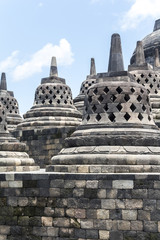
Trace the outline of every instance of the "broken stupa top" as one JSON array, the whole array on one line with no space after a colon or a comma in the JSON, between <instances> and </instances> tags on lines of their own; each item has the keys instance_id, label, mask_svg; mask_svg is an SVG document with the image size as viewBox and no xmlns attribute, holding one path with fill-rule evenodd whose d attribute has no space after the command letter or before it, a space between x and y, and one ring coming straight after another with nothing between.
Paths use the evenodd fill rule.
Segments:
<instances>
[{"instance_id":1,"label":"broken stupa top","mask_svg":"<svg viewBox=\"0 0 160 240\"><path fill-rule=\"evenodd\" d=\"M85 95L87 92L89 87L96 83L96 69L95 62L94 58L91 58L90 71L90 75L87 76L86 80L82 82L79 95L73 100L74 102L74 104L79 111L83 114L84 107L84 103Z\"/></svg>"},{"instance_id":2,"label":"broken stupa top","mask_svg":"<svg viewBox=\"0 0 160 240\"><path fill-rule=\"evenodd\" d=\"M58 77L58 73L57 68L56 59L54 56L51 61L50 76L46 78L42 78L40 87L39 85L35 92L35 97L33 106L24 116L24 121L18 125L18 130L22 127L25 128L25 127L30 129L36 127L44 126L49 129L51 126L76 126L80 124L81 120L81 114L77 110L73 104L71 88L65 84L65 79Z\"/></svg>"},{"instance_id":3,"label":"broken stupa top","mask_svg":"<svg viewBox=\"0 0 160 240\"><path fill-rule=\"evenodd\" d=\"M152 33L148 35L142 40L144 51L145 58L146 62L154 66L155 58L155 49L157 48L159 51L160 53L160 19L159 19L155 21L155 23L154 28ZM135 63L135 50L134 52L131 59L131 64Z\"/></svg>"},{"instance_id":4,"label":"broken stupa top","mask_svg":"<svg viewBox=\"0 0 160 240\"><path fill-rule=\"evenodd\" d=\"M8 130L11 131L15 129L17 124L21 123L22 121L22 119L19 113L19 109L17 100L14 97L14 95L12 91L7 91L7 86L6 77L5 73L2 73L1 77L0 90L0 100L4 106L7 118Z\"/></svg>"},{"instance_id":5,"label":"broken stupa top","mask_svg":"<svg viewBox=\"0 0 160 240\"><path fill-rule=\"evenodd\" d=\"M6 115L5 108L2 103L1 101L0 103L0 172L18 171L18 172L39 170L39 166L35 166L35 163L33 159L29 157L27 153L25 152L26 148L26 146L24 143L20 143L17 139L12 136L11 135L7 129Z\"/></svg>"},{"instance_id":6,"label":"broken stupa top","mask_svg":"<svg viewBox=\"0 0 160 240\"><path fill-rule=\"evenodd\" d=\"M155 124L153 120L147 88L135 82L131 74L124 72L122 67L119 72L114 72L112 66L110 67L112 71L105 75L99 73L100 79L97 79L97 84L95 84L89 88L85 100L85 114L84 112L82 123L72 135L66 139L66 147L56 156L52 157L52 165L47 167L47 171L82 172L90 173L101 172L160 172L159 162L160 164L160 132ZM113 47L115 42L116 34L113 34L111 41L111 50L110 54L112 55ZM115 56L116 61L115 64L119 65L119 58ZM120 46L116 51L118 55L121 51Z\"/></svg>"}]
</instances>

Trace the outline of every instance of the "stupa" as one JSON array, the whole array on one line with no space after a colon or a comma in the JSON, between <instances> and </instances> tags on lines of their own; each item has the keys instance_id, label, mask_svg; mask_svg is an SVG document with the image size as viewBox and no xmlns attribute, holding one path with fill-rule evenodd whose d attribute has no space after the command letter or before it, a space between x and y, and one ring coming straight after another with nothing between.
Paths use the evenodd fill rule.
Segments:
<instances>
[{"instance_id":1,"label":"stupa","mask_svg":"<svg viewBox=\"0 0 160 240\"><path fill-rule=\"evenodd\" d=\"M155 51L156 57L155 57L154 70L151 64L146 63L144 55L143 45L142 41L138 41L137 44L135 55L135 60L136 60L134 64L128 66L128 70L133 76L133 77L137 83L142 84L147 89L148 93L149 93L151 106L154 120L158 127L160 127L160 103L159 105L160 99L160 73L157 68L158 68L159 62L159 58L157 50Z\"/></svg>"},{"instance_id":2,"label":"stupa","mask_svg":"<svg viewBox=\"0 0 160 240\"><path fill-rule=\"evenodd\" d=\"M20 143L17 139L12 136L7 129L7 125L5 109L1 101L0 103L0 172L7 172L14 171L18 172L29 171L35 171L39 170L39 166L35 166L35 163L33 159L28 157L30 156L25 152L26 148L26 146L24 143Z\"/></svg>"},{"instance_id":3,"label":"stupa","mask_svg":"<svg viewBox=\"0 0 160 240\"><path fill-rule=\"evenodd\" d=\"M34 158L36 162L39 166L44 167L48 164L52 156L56 154L61 150L63 145L64 139L71 134L80 123L82 117L80 112L76 108L73 103L72 95L70 87L65 84L65 79L58 77L58 73L56 61L56 57L53 57L51 63L50 72L50 76L46 78L42 78L40 86L39 85L35 92L35 97L33 106L24 116L24 121L18 125L14 135L15 136L27 144L30 156Z\"/></svg>"},{"instance_id":4,"label":"stupa","mask_svg":"<svg viewBox=\"0 0 160 240\"><path fill-rule=\"evenodd\" d=\"M95 62L94 58L91 58L90 71L90 75L87 75L86 80L82 82L79 95L73 100L74 104L79 111L83 114L84 107L84 103L85 95L88 90L89 87L96 83L96 69Z\"/></svg>"},{"instance_id":5,"label":"stupa","mask_svg":"<svg viewBox=\"0 0 160 240\"><path fill-rule=\"evenodd\" d=\"M109 72L105 74L99 74L100 77L95 84L88 89L85 101L85 111L83 117L82 123L72 135L66 139L66 147L56 156L52 157L52 165L47 167L47 171L83 173L104 173L149 172L160 172L160 132L154 122L151 110L149 97L147 89L142 85L135 82L131 74L124 70L123 65L123 60L121 48L121 43L119 34L112 34L109 66ZM116 52L111 51L116 48Z\"/></svg>"},{"instance_id":6,"label":"stupa","mask_svg":"<svg viewBox=\"0 0 160 240\"><path fill-rule=\"evenodd\" d=\"M159 54L160 52L160 37L159 39L160 33L160 19L157 19L155 22L153 31L152 33L147 35L147 36L143 38L142 42L144 50L145 59L147 63L152 64L150 65L154 66L155 58L155 49L158 49ZM132 56L130 61L131 65L136 62L135 57L136 53L135 50Z\"/></svg>"},{"instance_id":7,"label":"stupa","mask_svg":"<svg viewBox=\"0 0 160 240\"><path fill-rule=\"evenodd\" d=\"M7 91L7 85L6 78L6 74L3 72L1 75L0 92L0 100L2 103L5 109L6 114L7 118L6 117L8 128L8 130L11 131L15 129L17 124L21 123L22 122L22 118L19 113L19 108L17 100L14 97L14 93L11 91Z\"/></svg>"}]
</instances>

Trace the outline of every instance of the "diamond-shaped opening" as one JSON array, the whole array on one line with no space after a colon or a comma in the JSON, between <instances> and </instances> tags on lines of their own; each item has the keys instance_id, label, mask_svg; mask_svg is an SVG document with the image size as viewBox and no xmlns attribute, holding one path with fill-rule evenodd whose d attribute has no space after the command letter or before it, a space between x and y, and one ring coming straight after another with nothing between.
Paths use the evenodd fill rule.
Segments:
<instances>
[{"instance_id":1,"label":"diamond-shaped opening","mask_svg":"<svg viewBox=\"0 0 160 240\"><path fill-rule=\"evenodd\" d=\"M129 120L131 116L127 113L124 115L124 118L128 121Z\"/></svg>"},{"instance_id":2,"label":"diamond-shaped opening","mask_svg":"<svg viewBox=\"0 0 160 240\"><path fill-rule=\"evenodd\" d=\"M109 91L108 87L105 87L103 91L107 94Z\"/></svg>"},{"instance_id":3,"label":"diamond-shaped opening","mask_svg":"<svg viewBox=\"0 0 160 240\"><path fill-rule=\"evenodd\" d=\"M94 92L96 95L98 91L96 87L93 92Z\"/></svg>"},{"instance_id":4,"label":"diamond-shaped opening","mask_svg":"<svg viewBox=\"0 0 160 240\"><path fill-rule=\"evenodd\" d=\"M140 79L138 77L137 82L138 83L140 83Z\"/></svg>"},{"instance_id":5,"label":"diamond-shaped opening","mask_svg":"<svg viewBox=\"0 0 160 240\"><path fill-rule=\"evenodd\" d=\"M62 86L60 86L61 91L62 90Z\"/></svg>"},{"instance_id":6,"label":"diamond-shaped opening","mask_svg":"<svg viewBox=\"0 0 160 240\"><path fill-rule=\"evenodd\" d=\"M46 95L45 98L48 99L48 95Z\"/></svg>"},{"instance_id":7,"label":"diamond-shaped opening","mask_svg":"<svg viewBox=\"0 0 160 240\"><path fill-rule=\"evenodd\" d=\"M116 90L119 94L123 91L121 88L122 87L118 87Z\"/></svg>"},{"instance_id":8,"label":"diamond-shaped opening","mask_svg":"<svg viewBox=\"0 0 160 240\"><path fill-rule=\"evenodd\" d=\"M55 91L56 87L56 86L54 86L53 88Z\"/></svg>"},{"instance_id":9,"label":"diamond-shaped opening","mask_svg":"<svg viewBox=\"0 0 160 240\"><path fill-rule=\"evenodd\" d=\"M12 113L12 110L10 110L10 113Z\"/></svg>"},{"instance_id":10,"label":"diamond-shaped opening","mask_svg":"<svg viewBox=\"0 0 160 240\"><path fill-rule=\"evenodd\" d=\"M130 107L130 108L132 111L133 113L135 111L136 107L133 103L132 103Z\"/></svg>"},{"instance_id":11,"label":"diamond-shaped opening","mask_svg":"<svg viewBox=\"0 0 160 240\"><path fill-rule=\"evenodd\" d=\"M115 122L115 120L116 116L112 113L111 114L110 113L108 117L111 122Z\"/></svg>"},{"instance_id":12,"label":"diamond-shaped opening","mask_svg":"<svg viewBox=\"0 0 160 240\"><path fill-rule=\"evenodd\" d=\"M114 102L116 100L116 96L115 95L111 95L110 100Z\"/></svg>"},{"instance_id":13,"label":"diamond-shaped opening","mask_svg":"<svg viewBox=\"0 0 160 240\"><path fill-rule=\"evenodd\" d=\"M159 88L160 86L159 84L157 84L157 88Z\"/></svg>"},{"instance_id":14,"label":"diamond-shaped opening","mask_svg":"<svg viewBox=\"0 0 160 240\"><path fill-rule=\"evenodd\" d=\"M155 74L155 77L157 77L157 74Z\"/></svg>"},{"instance_id":15,"label":"diamond-shaped opening","mask_svg":"<svg viewBox=\"0 0 160 240\"><path fill-rule=\"evenodd\" d=\"M147 84L149 80L146 78L145 81Z\"/></svg>"},{"instance_id":16,"label":"diamond-shaped opening","mask_svg":"<svg viewBox=\"0 0 160 240\"><path fill-rule=\"evenodd\" d=\"M101 103L103 100L104 99L102 95L100 95L98 99Z\"/></svg>"},{"instance_id":17,"label":"diamond-shaped opening","mask_svg":"<svg viewBox=\"0 0 160 240\"><path fill-rule=\"evenodd\" d=\"M58 98L57 103L60 104L60 100Z\"/></svg>"},{"instance_id":18,"label":"diamond-shaped opening","mask_svg":"<svg viewBox=\"0 0 160 240\"><path fill-rule=\"evenodd\" d=\"M153 82L156 82L156 79L154 77Z\"/></svg>"},{"instance_id":19,"label":"diamond-shaped opening","mask_svg":"<svg viewBox=\"0 0 160 240\"><path fill-rule=\"evenodd\" d=\"M133 94L135 91L135 89L133 87L130 89Z\"/></svg>"},{"instance_id":20,"label":"diamond-shaped opening","mask_svg":"<svg viewBox=\"0 0 160 240\"><path fill-rule=\"evenodd\" d=\"M46 103L45 102L45 100L42 100L42 104Z\"/></svg>"},{"instance_id":21,"label":"diamond-shaped opening","mask_svg":"<svg viewBox=\"0 0 160 240\"><path fill-rule=\"evenodd\" d=\"M91 86L93 84L90 83L87 85Z\"/></svg>"},{"instance_id":22,"label":"diamond-shaped opening","mask_svg":"<svg viewBox=\"0 0 160 240\"><path fill-rule=\"evenodd\" d=\"M153 87L152 82L150 85L151 90Z\"/></svg>"},{"instance_id":23,"label":"diamond-shaped opening","mask_svg":"<svg viewBox=\"0 0 160 240\"><path fill-rule=\"evenodd\" d=\"M104 109L107 113L108 110L108 104L105 104Z\"/></svg>"},{"instance_id":24,"label":"diamond-shaped opening","mask_svg":"<svg viewBox=\"0 0 160 240\"><path fill-rule=\"evenodd\" d=\"M144 76L143 72L141 75L141 78L145 77Z\"/></svg>"},{"instance_id":25,"label":"diamond-shaped opening","mask_svg":"<svg viewBox=\"0 0 160 240\"><path fill-rule=\"evenodd\" d=\"M59 92L61 91L57 90L57 94L61 93Z\"/></svg>"},{"instance_id":26,"label":"diamond-shaped opening","mask_svg":"<svg viewBox=\"0 0 160 240\"><path fill-rule=\"evenodd\" d=\"M66 91L63 91L64 94L66 94Z\"/></svg>"},{"instance_id":27,"label":"diamond-shaped opening","mask_svg":"<svg viewBox=\"0 0 160 240\"><path fill-rule=\"evenodd\" d=\"M95 81L92 81L92 83L95 83Z\"/></svg>"},{"instance_id":28,"label":"diamond-shaped opening","mask_svg":"<svg viewBox=\"0 0 160 240\"><path fill-rule=\"evenodd\" d=\"M150 77L152 77L152 74L150 73L147 75Z\"/></svg>"},{"instance_id":29,"label":"diamond-shaped opening","mask_svg":"<svg viewBox=\"0 0 160 240\"><path fill-rule=\"evenodd\" d=\"M67 104L67 100L65 100L64 103Z\"/></svg>"},{"instance_id":30,"label":"diamond-shaped opening","mask_svg":"<svg viewBox=\"0 0 160 240\"><path fill-rule=\"evenodd\" d=\"M142 88L140 91L143 95L144 91Z\"/></svg>"},{"instance_id":31,"label":"diamond-shaped opening","mask_svg":"<svg viewBox=\"0 0 160 240\"><path fill-rule=\"evenodd\" d=\"M140 102L142 99L143 98L139 95L138 94L137 100Z\"/></svg>"},{"instance_id":32,"label":"diamond-shaped opening","mask_svg":"<svg viewBox=\"0 0 160 240\"><path fill-rule=\"evenodd\" d=\"M66 98L68 99L70 97L67 96Z\"/></svg>"},{"instance_id":33,"label":"diamond-shaped opening","mask_svg":"<svg viewBox=\"0 0 160 240\"><path fill-rule=\"evenodd\" d=\"M52 104L52 100L50 98L49 103Z\"/></svg>"},{"instance_id":34,"label":"diamond-shaped opening","mask_svg":"<svg viewBox=\"0 0 160 240\"><path fill-rule=\"evenodd\" d=\"M96 117L97 121L100 121L101 117L99 113L98 113Z\"/></svg>"},{"instance_id":35,"label":"diamond-shaped opening","mask_svg":"<svg viewBox=\"0 0 160 240\"><path fill-rule=\"evenodd\" d=\"M90 116L88 115L86 119L87 119L88 122L90 120Z\"/></svg>"},{"instance_id":36,"label":"diamond-shaped opening","mask_svg":"<svg viewBox=\"0 0 160 240\"><path fill-rule=\"evenodd\" d=\"M147 103L149 103L149 99L148 95L146 99Z\"/></svg>"},{"instance_id":37,"label":"diamond-shaped opening","mask_svg":"<svg viewBox=\"0 0 160 240\"><path fill-rule=\"evenodd\" d=\"M124 99L126 102L129 101L130 98L128 94L125 94Z\"/></svg>"},{"instance_id":38,"label":"diamond-shaped opening","mask_svg":"<svg viewBox=\"0 0 160 240\"><path fill-rule=\"evenodd\" d=\"M159 91L155 90L155 94L159 93L157 92Z\"/></svg>"},{"instance_id":39,"label":"diamond-shaped opening","mask_svg":"<svg viewBox=\"0 0 160 240\"><path fill-rule=\"evenodd\" d=\"M42 90L43 95L45 92L45 90Z\"/></svg>"},{"instance_id":40,"label":"diamond-shaped opening","mask_svg":"<svg viewBox=\"0 0 160 240\"><path fill-rule=\"evenodd\" d=\"M50 90L49 93L52 94L52 90Z\"/></svg>"},{"instance_id":41,"label":"diamond-shaped opening","mask_svg":"<svg viewBox=\"0 0 160 240\"><path fill-rule=\"evenodd\" d=\"M135 77L136 77L136 74L132 75Z\"/></svg>"},{"instance_id":42,"label":"diamond-shaped opening","mask_svg":"<svg viewBox=\"0 0 160 240\"><path fill-rule=\"evenodd\" d=\"M120 103L115 107L120 111L121 111L123 107L122 106Z\"/></svg>"},{"instance_id":43,"label":"diamond-shaped opening","mask_svg":"<svg viewBox=\"0 0 160 240\"><path fill-rule=\"evenodd\" d=\"M89 88L86 86L85 89L86 90Z\"/></svg>"},{"instance_id":44,"label":"diamond-shaped opening","mask_svg":"<svg viewBox=\"0 0 160 240\"><path fill-rule=\"evenodd\" d=\"M148 115L148 120L151 121L151 117L149 116Z\"/></svg>"},{"instance_id":45,"label":"diamond-shaped opening","mask_svg":"<svg viewBox=\"0 0 160 240\"><path fill-rule=\"evenodd\" d=\"M63 96L63 95L61 95L60 97L62 100Z\"/></svg>"},{"instance_id":46,"label":"diamond-shaped opening","mask_svg":"<svg viewBox=\"0 0 160 240\"><path fill-rule=\"evenodd\" d=\"M90 96L89 95L88 100L91 104L92 100L92 97Z\"/></svg>"},{"instance_id":47,"label":"diamond-shaped opening","mask_svg":"<svg viewBox=\"0 0 160 240\"><path fill-rule=\"evenodd\" d=\"M0 116L0 122L2 122L2 118Z\"/></svg>"},{"instance_id":48,"label":"diamond-shaped opening","mask_svg":"<svg viewBox=\"0 0 160 240\"><path fill-rule=\"evenodd\" d=\"M150 90L148 88L147 90L148 94L150 94Z\"/></svg>"},{"instance_id":49,"label":"diamond-shaped opening","mask_svg":"<svg viewBox=\"0 0 160 240\"><path fill-rule=\"evenodd\" d=\"M142 110L145 111L146 109L146 108L143 103Z\"/></svg>"},{"instance_id":50,"label":"diamond-shaped opening","mask_svg":"<svg viewBox=\"0 0 160 240\"><path fill-rule=\"evenodd\" d=\"M9 106L6 106L7 109L9 109Z\"/></svg>"},{"instance_id":51,"label":"diamond-shaped opening","mask_svg":"<svg viewBox=\"0 0 160 240\"><path fill-rule=\"evenodd\" d=\"M56 97L56 95L53 95L54 100Z\"/></svg>"},{"instance_id":52,"label":"diamond-shaped opening","mask_svg":"<svg viewBox=\"0 0 160 240\"><path fill-rule=\"evenodd\" d=\"M49 88L47 85L46 89L48 90Z\"/></svg>"},{"instance_id":53,"label":"diamond-shaped opening","mask_svg":"<svg viewBox=\"0 0 160 240\"><path fill-rule=\"evenodd\" d=\"M138 117L141 122L143 119L143 117L141 113L140 114L139 112Z\"/></svg>"},{"instance_id":54,"label":"diamond-shaped opening","mask_svg":"<svg viewBox=\"0 0 160 240\"><path fill-rule=\"evenodd\" d=\"M95 104L92 108L92 109L94 112L98 109L97 108Z\"/></svg>"}]
</instances>

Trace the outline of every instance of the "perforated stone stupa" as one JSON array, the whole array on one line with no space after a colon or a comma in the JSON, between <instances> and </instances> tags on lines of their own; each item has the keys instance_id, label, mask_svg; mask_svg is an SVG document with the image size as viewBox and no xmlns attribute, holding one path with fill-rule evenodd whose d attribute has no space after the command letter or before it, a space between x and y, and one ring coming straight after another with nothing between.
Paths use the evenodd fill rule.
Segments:
<instances>
[{"instance_id":1,"label":"perforated stone stupa","mask_svg":"<svg viewBox=\"0 0 160 240\"><path fill-rule=\"evenodd\" d=\"M80 123L82 117L80 112L76 108L73 104L72 93L70 87L65 84L65 79L58 77L58 73L57 68L56 59L57 58L53 57L51 63L50 76L46 78L42 78L40 87L39 85L35 92L35 97L33 106L24 116L24 121L18 125L15 134L21 141L26 143L29 149L29 154L35 159L36 163L42 167L49 163L51 157L59 152L62 148L64 139L71 134Z\"/></svg>"},{"instance_id":2,"label":"perforated stone stupa","mask_svg":"<svg viewBox=\"0 0 160 240\"><path fill-rule=\"evenodd\" d=\"M26 148L26 146L24 143L20 143L16 138L12 137L8 130L7 131L7 126L5 108L2 103L1 101L0 103L0 172L18 171L18 172L39 170L39 166L35 166L35 163L33 159L29 157L27 153L25 152Z\"/></svg>"},{"instance_id":3,"label":"perforated stone stupa","mask_svg":"<svg viewBox=\"0 0 160 240\"><path fill-rule=\"evenodd\" d=\"M154 120L159 127L160 125L160 72L155 69L153 71L153 67L149 64L145 62L144 52L143 48L143 44L142 41L138 41L137 44L135 55L136 62L133 64L128 66L128 70L132 75L136 82L143 85L147 90L149 94L150 98L151 106ZM156 53L157 55L155 59L155 66L158 66L158 59L159 61L158 53Z\"/></svg>"},{"instance_id":4,"label":"perforated stone stupa","mask_svg":"<svg viewBox=\"0 0 160 240\"><path fill-rule=\"evenodd\" d=\"M143 38L142 42L144 50L145 59L147 63L152 64L150 65L154 66L155 58L155 49L157 48L160 54L160 23L160 19L157 19L155 22L153 31L152 33L147 35L147 36ZM135 50L130 60L131 64L135 63Z\"/></svg>"},{"instance_id":5,"label":"perforated stone stupa","mask_svg":"<svg viewBox=\"0 0 160 240\"><path fill-rule=\"evenodd\" d=\"M85 100L85 111L82 123L72 135L66 141L66 147L56 156L52 157L52 165L47 167L47 171L64 172L76 172L95 173L104 172L102 173L113 172L117 173L124 172L160 172L160 132L154 122L151 110L149 97L147 89L142 85L135 82L131 74L123 70L123 60L121 52L121 46L120 37L117 33L112 36L109 66L109 74L99 74L100 78L96 80L98 83L89 88ZM116 43L116 53L111 51L115 46ZM112 56L116 60L112 62ZM115 72L112 71L113 68Z\"/></svg>"},{"instance_id":6,"label":"perforated stone stupa","mask_svg":"<svg viewBox=\"0 0 160 240\"><path fill-rule=\"evenodd\" d=\"M94 58L91 58L90 73L91 74L87 76L86 80L82 82L79 95L73 100L74 104L79 111L83 114L84 107L84 103L85 95L87 92L89 87L96 83L96 69L95 62Z\"/></svg>"},{"instance_id":7,"label":"perforated stone stupa","mask_svg":"<svg viewBox=\"0 0 160 240\"><path fill-rule=\"evenodd\" d=\"M5 73L2 73L1 77L0 90L0 100L2 103L5 109L6 114L7 118L6 121L7 119L8 130L11 131L15 129L17 124L21 123L22 122L22 118L19 113L19 108L17 100L14 97L14 93L11 91L7 91L7 86L6 77Z\"/></svg>"}]
</instances>

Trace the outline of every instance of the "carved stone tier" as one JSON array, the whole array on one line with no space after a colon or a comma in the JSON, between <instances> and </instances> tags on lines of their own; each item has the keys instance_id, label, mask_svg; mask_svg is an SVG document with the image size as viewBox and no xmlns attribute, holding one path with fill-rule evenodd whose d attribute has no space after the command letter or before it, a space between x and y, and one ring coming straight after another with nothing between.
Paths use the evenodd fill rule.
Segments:
<instances>
[{"instance_id":1,"label":"carved stone tier","mask_svg":"<svg viewBox=\"0 0 160 240\"><path fill-rule=\"evenodd\" d=\"M7 91L7 86L5 73L2 73L1 78L0 95L0 100L2 103L5 109L6 114L7 118L6 117L8 128L9 131L13 131L16 128L17 124L21 123L22 122L22 118L19 113L19 108L17 100L14 97L14 96L13 92L9 91Z\"/></svg>"}]
</instances>

